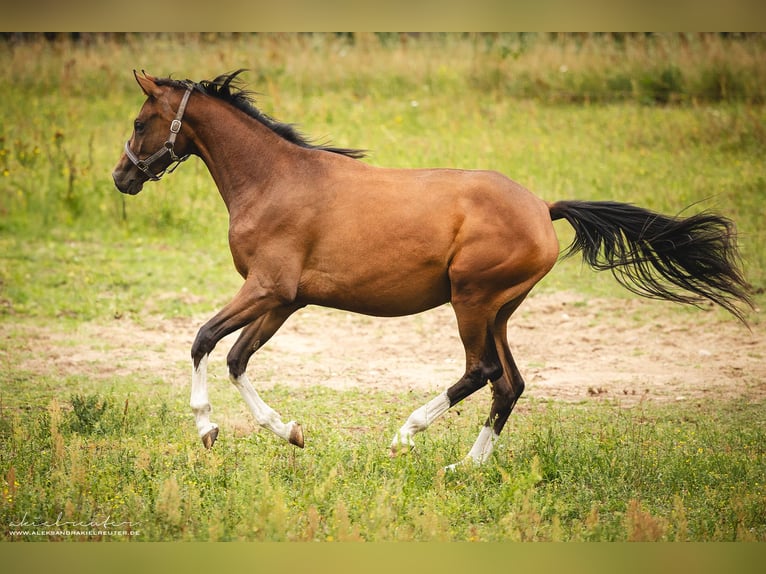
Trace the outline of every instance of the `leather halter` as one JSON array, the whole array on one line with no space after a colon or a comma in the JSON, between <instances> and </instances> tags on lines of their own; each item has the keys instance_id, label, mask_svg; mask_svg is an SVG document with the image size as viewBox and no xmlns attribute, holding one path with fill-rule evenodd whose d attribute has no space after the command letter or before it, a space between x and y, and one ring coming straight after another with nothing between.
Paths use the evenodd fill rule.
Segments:
<instances>
[{"instance_id":1,"label":"leather halter","mask_svg":"<svg viewBox=\"0 0 766 574\"><path fill-rule=\"evenodd\" d=\"M193 88L189 86L183 96L178 110L174 119L171 123L169 136L163 147L156 152L145 159L141 161L130 149L130 139L125 144L125 153L134 165L149 177L150 180L157 181L166 173L172 173L178 166L182 162L189 158L189 154L182 156L177 156L174 150L174 145L177 135L180 131L182 126L182 119L190 96ZM155 174L150 171L150 165L166 154L168 153L172 161L166 168Z\"/></svg>"}]
</instances>

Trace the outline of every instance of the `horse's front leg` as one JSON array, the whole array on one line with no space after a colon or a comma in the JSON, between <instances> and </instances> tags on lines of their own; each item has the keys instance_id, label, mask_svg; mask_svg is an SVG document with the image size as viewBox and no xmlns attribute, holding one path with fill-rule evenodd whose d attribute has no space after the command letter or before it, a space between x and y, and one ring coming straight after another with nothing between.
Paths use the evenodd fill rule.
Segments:
<instances>
[{"instance_id":1,"label":"horse's front leg","mask_svg":"<svg viewBox=\"0 0 766 574\"><path fill-rule=\"evenodd\" d=\"M194 363L192 373L192 385L190 405L194 414L198 433L202 441L205 448L211 448L218 436L218 425L210 421L210 414L212 410L209 400L207 386L207 366L208 356L206 353L199 362Z\"/></svg>"},{"instance_id":2,"label":"horse's front leg","mask_svg":"<svg viewBox=\"0 0 766 574\"><path fill-rule=\"evenodd\" d=\"M291 314L301 306L288 306L275 308L244 328L237 341L229 353L227 362L231 381L240 392L249 409L259 425L271 431L293 445L303 448L304 444L302 428L295 420L283 423L278 413L263 401L255 389L251 384L245 372L247 364L251 356L269 340Z\"/></svg>"},{"instance_id":3,"label":"horse's front leg","mask_svg":"<svg viewBox=\"0 0 766 574\"><path fill-rule=\"evenodd\" d=\"M248 280L230 303L211 319L199 330L191 349L193 363L191 396L190 405L195 417L197 431L205 447L211 449L218 435L218 426L210 420L211 407L208 396L207 375L208 356L223 337L251 323L280 305L279 299L265 289L255 280Z\"/></svg>"}]
</instances>

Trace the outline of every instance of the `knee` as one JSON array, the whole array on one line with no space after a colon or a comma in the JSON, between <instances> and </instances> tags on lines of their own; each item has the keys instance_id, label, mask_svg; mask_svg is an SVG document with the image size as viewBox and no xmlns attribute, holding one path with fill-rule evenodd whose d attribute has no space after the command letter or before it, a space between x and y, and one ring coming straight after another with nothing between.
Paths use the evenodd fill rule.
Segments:
<instances>
[{"instance_id":1,"label":"knee","mask_svg":"<svg viewBox=\"0 0 766 574\"><path fill-rule=\"evenodd\" d=\"M199 330L191 349L191 355L195 368L197 368L203 357L209 354L215 348L215 342L207 330L203 329Z\"/></svg>"},{"instance_id":2,"label":"knee","mask_svg":"<svg viewBox=\"0 0 766 574\"><path fill-rule=\"evenodd\" d=\"M247 360L244 360L240 354L234 352L233 348L227 357L227 363L230 379L235 381L244 374L246 370Z\"/></svg>"}]
</instances>

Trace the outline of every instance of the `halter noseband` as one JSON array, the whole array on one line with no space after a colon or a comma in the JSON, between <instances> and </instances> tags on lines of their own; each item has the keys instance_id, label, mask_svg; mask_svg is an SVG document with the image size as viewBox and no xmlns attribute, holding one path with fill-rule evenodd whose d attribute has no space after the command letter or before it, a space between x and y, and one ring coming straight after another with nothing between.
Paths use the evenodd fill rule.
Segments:
<instances>
[{"instance_id":1,"label":"halter noseband","mask_svg":"<svg viewBox=\"0 0 766 574\"><path fill-rule=\"evenodd\" d=\"M157 181L166 173L172 173L178 166L182 162L189 158L189 154L182 156L177 156L174 150L174 145L177 135L180 131L182 126L182 119L190 96L193 88L188 86L183 96L175 118L171 123L169 136L163 147L153 154L144 160L140 160L130 149L129 140L125 143L125 152L127 156L135 166L148 176L150 180ZM169 153L171 159L171 163L159 173L155 174L150 171L150 165L167 153Z\"/></svg>"}]
</instances>

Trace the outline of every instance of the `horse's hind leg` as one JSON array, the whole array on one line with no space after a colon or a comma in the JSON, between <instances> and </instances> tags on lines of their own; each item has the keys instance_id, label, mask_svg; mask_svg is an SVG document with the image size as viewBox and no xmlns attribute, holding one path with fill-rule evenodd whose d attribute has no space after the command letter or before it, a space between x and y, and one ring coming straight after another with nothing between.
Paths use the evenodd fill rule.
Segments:
<instances>
[{"instance_id":1,"label":"horse's hind leg","mask_svg":"<svg viewBox=\"0 0 766 574\"><path fill-rule=\"evenodd\" d=\"M506 423L516 403L523 393L525 386L523 378L512 356L507 340L507 321L509 316L518 306L524 298L523 296L510 304L501 312L496 321L492 336L497 355L502 367L502 375L491 381L492 393L492 402L489 416L486 421L464 462L473 462L477 464L482 464L488 460L494 449L494 445ZM459 463L448 466L453 470Z\"/></svg>"},{"instance_id":2,"label":"horse's hind leg","mask_svg":"<svg viewBox=\"0 0 766 574\"><path fill-rule=\"evenodd\" d=\"M229 353L227 360L231 382L237 387L258 424L274 433L292 444L302 448L304 444L303 433L300 425L294 421L283 423L278 413L265 403L251 384L246 374L246 368L249 358L270 339L292 313L297 310L300 306L288 306L274 309L244 328L235 344Z\"/></svg>"},{"instance_id":3,"label":"horse's hind leg","mask_svg":"<svg viewBox=\"0 0 766 574\"><path fill-rule=\"evenodd\" d=\"M506 345L504 365L505 371L501 377L491 382L492 392L492 402L490 414L468 454L464 462L472 462L478 464L483 464L488 460L494 449L494 445L507 421L516 403L522 394L525 386L524 381L516 365L510 352ZM453 464L447 468L454 469L458 464ZM505 373L510 372L510 376Z\"/></svg>"},{"instance_id":4,"label":"horse's hind leg","mask_svg":"<svg viewBox=\"0 0 766 574\"><path fill-rule=\"evenodd\" d=\"M463 312L460 305L453 305L457 316L461 339L466 350L466 370L460 380L426 404L415 410L395 435L390 446L392 456L414 447L413 435L424 430L451 407L484 386L489 380L498 378L503 371L486 321L476 318L477 314L470 312Z\"/></svg>"}]
</instances>

